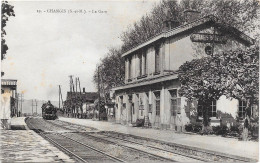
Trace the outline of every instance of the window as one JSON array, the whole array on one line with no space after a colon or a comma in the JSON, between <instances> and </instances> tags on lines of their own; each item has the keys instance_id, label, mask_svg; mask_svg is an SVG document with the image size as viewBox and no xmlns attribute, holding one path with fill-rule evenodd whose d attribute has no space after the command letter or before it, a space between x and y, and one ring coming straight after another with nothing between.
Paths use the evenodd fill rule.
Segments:
<instances>
[{"instance_id":1,"label":"window","mask_svg":"<svg viewBox=\"0 0 260 163\"><path fill-rule=\"evenodd\" d=\"M144 108L143 100L141 95L137 96L139 97L139 105L140 115L143 116L143 112Z\"/></svg>"},{"instance_id":2,"label":"window","mask_svg":"<svg viewBox=\"0 0 260 163\"><path fill-rule=\"evenodd\" d=\"M254 118L258 117L258 106L259 105L253 104L251 108L251 116Z\"/></svg>"},{"instance_id":3,"label":"window","mask_svg":"<svg viewBox=\"0 0 260 163\"><path fill-rule=\"evenodd\" d=\"M142 117L143 115L144 106L142 105L139 106L140 114Z\"/></svg>"},{"instance_id":4,"label":"window","mask_svg":"<svg viewBox=\"0 0 260 163\"><path fill-rule=\"evenodd\" d=\"M131 67L132 58L130 56L129 61L129 69L128 67L129 73L128 71L129 75L128 79L131 79L132 78L131 75L132 74L131 69L132 65Z\"/></svg>"},{"instance_id":5,"label":"window","mask_svg":"<svg viewBox=\"0 0 260 163\"><path fill-rule=\"evenodd\" d=\"M217 111L216 113L216 100L213 100L210 104L210 106L208 112L209 117L216 117L217 113L216 115ZM204 106L203 106L201 101L199 99L197 111L198 113L198 117L203 117L203 110Z\"/></svg>"},{"instance_id":6,"label":"window","mask_svg":"<svg viewBox=\"0 0 260 163\"><path fill-rule=\"evenodd\" d=\"M139 76L142 76L143 73L142 68L142 63L143 65L142 60L142 55L139 55L138 57L140 62L139 63Z\"/></svg>"},{"instance_id":7,"label":"window","mask_svg":"<svg viewBox=\"0 0 260 163\"><path fill-rule=\"evenodd\" d=\"M216 100L213 100L211 103L210 108L208 114L209 112L209 117L216 117Z\"/></svg>"},{"instance_id":8,"label":"window","mask_svg":"<svg viewBox=\"0 0 260 163\"><path fill-rule=\"evenodd\" d=\"M130 103L132 103L132 95L128 95L129 99L128 97Z\"/></svg>"},{"instance_id":9,"label":"window","mask_svg":"<svg viewBox=\"0 0 260 163\"><path fill-rule=\"evenodd\" d=\"M246 101L239 101L239 107L238 114L239 118L245 118L246 112L246 108L247 104ZM254 104L252 105L250 110L248 110L248 114L253 117L259 116L258 115L258 106Z\"/></svg>"},{"instance_id":10,"label":"window","mask_svg":"<svg viewBox=\"0 0 260 163\"><path fill-rule=\"evenodd\" d=\"M175 90L169 90L171 96L170 100L171 110L171 115L173 116L177 116L175 115L181 112L181 98L178 98L177 89L173 89Z\"/></svg>"},{"instance_id":11,"label":"window","mask_svg":"<svg viewBox=\"0 0 260 163\"><path fill-rule=\"evenodd\" d=\"M146 75L147 73L147 50L145 50L143 54L143 59L144 65L143 74L141 75Z\"/></svg>"},{"instance_id":12,"label":"window","mask_svg":"<svg viewBox=\"0 0 260 163\"><path fill-rule=\"evenodd\" d=\"M245 113L246 107L246 102L244 101L239 101L239 108L238 112L239 118L244 118L245 116L245 115L246 111Z\"/></svg>"},{"instance_id":13,"label":"window","mask_svg":"<svg viewBox=\"0 0 260 163\"><path fill-rule=\"evenodd\" d=\"M156 74L158 72L160 72L160 60L159 47L156 47L155 50L155 70Z\"/></svg>"},{"instance_id":14,"label":"window","mask_svg":"<svg viewBox=\"0 0 260 163\"><path fill-rule=\"evenodd\" d=\"M199 99L197 111L198 113L198 117L202 117L203 115L203 106L201 101Z\"/></svg>"},{"instance_id":15,"label":"window","mask_svg":"<svg viewBox=\"0 0 260 163\"><path fill-rule=\"evenodd\" d=\"M155 97L156 109L156 115L159 116L160 114L160 91L156 91L158 92L154 92Z\"/></svg>"}]
</instances>

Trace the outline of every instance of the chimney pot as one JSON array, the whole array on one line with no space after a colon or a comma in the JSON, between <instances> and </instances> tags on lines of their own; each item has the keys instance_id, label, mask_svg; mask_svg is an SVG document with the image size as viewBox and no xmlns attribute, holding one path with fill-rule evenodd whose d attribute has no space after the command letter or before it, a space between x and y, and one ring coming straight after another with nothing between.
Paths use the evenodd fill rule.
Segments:
<instances>
[{"instance_id":1,"label":"chimney pot","mask_svg":"<svg viewBox=\"0 0 260 163\"><path fill-rule=\"evenodd\" d=\"M184 11L184 16L186 24L187 23L193 22L194 21L200 17L200 12L196 10L190 9L188 9Z\"/></svg>"}]
</instances>

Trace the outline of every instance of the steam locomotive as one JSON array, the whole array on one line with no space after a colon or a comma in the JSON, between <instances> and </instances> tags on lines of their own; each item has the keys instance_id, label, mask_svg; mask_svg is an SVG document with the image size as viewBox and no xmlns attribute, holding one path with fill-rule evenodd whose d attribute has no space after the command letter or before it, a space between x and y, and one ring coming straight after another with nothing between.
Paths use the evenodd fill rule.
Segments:
<instances>
[{"instance_id":1,"label":"steam locomotive","mask_svg":"<svg viewBox=\"0 0 260 163\"><path fill-rule=\"evenodd\" d=\"M48 102L43 104L42 107L42 115L43 119L49 120L53 120L57 119L57 108L53 106L50 102L49 100Z\"/></svg>"}]
</instances>

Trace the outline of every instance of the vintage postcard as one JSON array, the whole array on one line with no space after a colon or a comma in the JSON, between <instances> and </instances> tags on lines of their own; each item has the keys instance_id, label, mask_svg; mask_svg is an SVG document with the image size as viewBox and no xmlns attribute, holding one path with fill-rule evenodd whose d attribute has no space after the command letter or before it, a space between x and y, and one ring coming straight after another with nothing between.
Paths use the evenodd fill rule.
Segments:
<instances>
[{"instance_id":1,"label":"vintage postcard","mask_svg":"<svg viewBox=\"0 0 260 163\"><path fill-rule=\"evenodd\" d=\"M214 162L259 162L259 62L260 0L95 0L85 0L17 1L1 1L1 102L0 117L1 121L0 138L0 162Z\"/></svg>"}]
</instances>

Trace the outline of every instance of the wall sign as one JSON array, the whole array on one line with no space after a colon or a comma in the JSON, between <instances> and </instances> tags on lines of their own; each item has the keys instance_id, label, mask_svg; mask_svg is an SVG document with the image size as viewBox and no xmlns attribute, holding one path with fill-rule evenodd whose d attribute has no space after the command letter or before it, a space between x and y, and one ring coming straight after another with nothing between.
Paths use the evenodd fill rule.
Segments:
<instances>
[{"instance_id":1,"label":"wall sign","mask_svg":"<svg viewBox=\"0 0 260 163\"><path fill-rule=\"evenodd\" d=\"M227 40L227 38L225 36L217 34L215 34L215 36L212 34L202 33L198 33L196 34L192 34L190 37L191 41L194 42L208 43L212 43L214 39L214 43L225 44L226 44Z\"/></svg>"}]
</instances>

